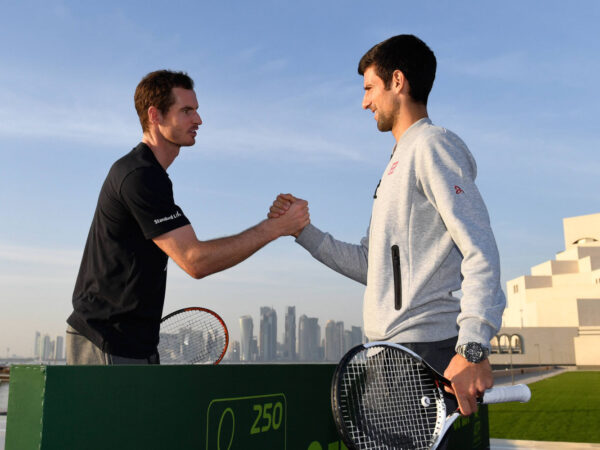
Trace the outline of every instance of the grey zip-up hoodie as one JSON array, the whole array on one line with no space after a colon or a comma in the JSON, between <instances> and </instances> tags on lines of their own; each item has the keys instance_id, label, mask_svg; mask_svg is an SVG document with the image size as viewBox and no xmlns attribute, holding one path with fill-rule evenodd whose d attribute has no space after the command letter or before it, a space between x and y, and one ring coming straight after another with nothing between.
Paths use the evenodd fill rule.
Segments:
<instances>
[{"instance_id":1,"label":"grey zip-up hoodie","mask_svg":"<svg viewBox=\"0 0 600 450\"><path fill-rule=\"evenodd\" d=\"M457 346L469 342L478 342L489 348L489 342L500 327L505 298L500 286L499 256L485 205L475 184L476 164L469 150L459 137L447 130L433 125L427 117L415 123L402 135L384 172L374 200L370 226L360 245L344 243L310 225L299 235L297 242L304 247L317 259L338 272L366 285L363 310L365 333L369 340L387 340L397 342L429 342L443 340L458 335ZM462 298L456 298L452 293L462 289Z\"/></svg>"}]
</instances>

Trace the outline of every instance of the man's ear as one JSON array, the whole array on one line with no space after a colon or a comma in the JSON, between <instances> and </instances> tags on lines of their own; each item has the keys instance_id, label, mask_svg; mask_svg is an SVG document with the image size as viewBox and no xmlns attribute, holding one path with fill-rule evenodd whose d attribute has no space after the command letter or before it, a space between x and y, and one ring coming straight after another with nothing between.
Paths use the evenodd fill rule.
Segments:
<instances>
[{"instance_id":1,"label":"man's ear","mask_svg":"<svg viewBox=\"0 0 600 450\"><path fill-rule=\"evenodd\" d=\"M148 109L148 117L149 123L154 124L159 124L162 118L162 116L159 110L154 106L150 106Z\"/></svg>"},{"instance_id":2,"label":"man's ear","mask_svg":"<svg viewBox=\"0 0 600 450\"><path fill-rule=\"evenodd\" d=\"M391 82L392 87L395 91L399 93L403 91L404 89L408 87L408 84L406 79L402 71L398 70L395 70L392 75L392 84Z\"/></svg>"}]
</instances>

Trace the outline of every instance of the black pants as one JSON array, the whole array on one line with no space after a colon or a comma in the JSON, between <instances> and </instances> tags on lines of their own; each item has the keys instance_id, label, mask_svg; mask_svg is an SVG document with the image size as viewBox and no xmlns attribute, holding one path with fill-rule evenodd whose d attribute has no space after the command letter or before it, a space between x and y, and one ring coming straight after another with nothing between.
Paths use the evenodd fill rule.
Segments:
<instances>
[{"instance_id":1,"label":"black pants","mask_svg":"<svg viewBox=\"0 0 600 450\"><path fill-rule=\"evenodd\" d=\"M457 341L457 336L446 340L424 343L398 343L414 352L422 358L431 366L442 375L452 359L456 354L455 348ZM458 403L454 400L446 398L445 401L447 414L453 412L458 408ZM447 449L449 438L452 431L452 426L448 431L438 447L439 450L443 450Z\"/></svg>"}]
</instances>

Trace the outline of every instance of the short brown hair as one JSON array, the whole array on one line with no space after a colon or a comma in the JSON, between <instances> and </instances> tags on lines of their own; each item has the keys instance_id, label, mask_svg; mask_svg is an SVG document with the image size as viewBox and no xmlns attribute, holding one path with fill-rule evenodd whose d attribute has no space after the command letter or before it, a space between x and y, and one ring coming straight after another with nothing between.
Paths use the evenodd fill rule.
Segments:
<instances>
[{"instance_id":1,"label":"short brown hair","mask_svg":"<svg viewBox=\"0 0 600 450\"><path fill-rule=\"evenodd\" d=\"M148 74L141 80L136 89L134 97L135 106L143 131L146 132L149 124L148 109L151 105L155 107L162 113L166 113L175 102L175 99L172 93L173 88L178 87L191 90L194 86L193 80L184 72L176 72L168 70L158 70Z\"/></svg>"}]
</instances>

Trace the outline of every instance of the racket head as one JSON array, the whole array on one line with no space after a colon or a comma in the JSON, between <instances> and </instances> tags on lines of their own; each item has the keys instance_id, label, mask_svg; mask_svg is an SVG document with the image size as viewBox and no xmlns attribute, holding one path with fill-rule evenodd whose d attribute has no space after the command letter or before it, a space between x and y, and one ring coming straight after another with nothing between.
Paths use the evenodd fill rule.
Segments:
<instances>
[{"instance_id":1,"label":"racket head","mask_svg":"<svg viewBox=\"0 0 600 450\"><path fill-rule=\"evenodd\" d=\"M335 371L332 382L331 397L333 416L343 441L349 449L429 449L438 445L446 429L445 424L447 416L443 388L443 378L421 358L410 350L397 344L382 342L373 342L354 347L342 358Z\"/></svg>"},{"instance_id":2,"label":"racket head","mask_svg":"<svg viewBox=\"0 0 600 450\"><path fill-rule=\"evenodd\" d=\"M227 351L229 340L228 330L224 321L219 315L210 309L199 307L188 307L173 312L161 319L158 349L161 364L218 364L222 359Z\"/></svg>"}]
</instances>

